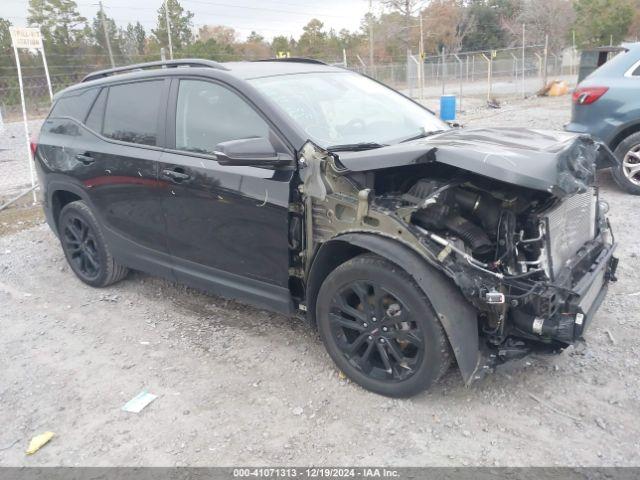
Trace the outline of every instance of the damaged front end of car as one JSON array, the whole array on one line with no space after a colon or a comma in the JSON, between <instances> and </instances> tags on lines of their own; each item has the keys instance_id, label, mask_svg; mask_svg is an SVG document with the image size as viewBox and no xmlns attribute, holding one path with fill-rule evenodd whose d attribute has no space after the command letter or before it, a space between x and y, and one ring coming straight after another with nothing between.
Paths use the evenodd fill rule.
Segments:
<instances>
[{"instance_id":1,"label":"damaged front end of car","mask_svg":"<svg viewBox=\"0 0 640 480\"><path fill-rule=\"evenodd\" d=\"M315 286L322 264L333 254L329 247L338 243L381 255L406 270L426 294L446 332L465 383L478 379L498 362L522 356L539 347L558 351L580 339L605 295L609 281L614 281L617 259L613 256L615 242L595 185L595 167L599 146L588 137L521 129L486 129L478 130L451 130L428 138L365 151L331 153L307 141L299 158L300 183L295 193L303 233L291 270L306 286L306 300L301 303L313 319Z\"/></svg>"}]
</instances>

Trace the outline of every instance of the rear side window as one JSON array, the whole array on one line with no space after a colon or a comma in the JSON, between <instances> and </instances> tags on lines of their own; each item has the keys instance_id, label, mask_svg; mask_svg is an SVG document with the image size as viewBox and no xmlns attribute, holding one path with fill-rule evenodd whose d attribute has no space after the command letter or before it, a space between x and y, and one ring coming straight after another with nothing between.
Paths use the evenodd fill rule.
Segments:
<instances>
[{"instance_id":1,"label":"rear side window","mask_svg":"<svg viewBox=\"0 0 640 480\"><path fill-rule=\"evenodd\" d=\"M638 64L638 65L632 73L632 76L640 76L640 64Z\"/></svg>"},{"instance_id":2,"label":"rear side window","mask_svg":"<svg viewBox=\"0 0 640 480\"><path fill-rule=\"evenodd\" d=\"M103 88L97 98L93 105L85 123L87 127L97 132L101 132L102 128L102 125L106 103L107 94L108 88Z\"/></svg>"},{"instance_id":3,"label":"rear side window","mask_svg":"<svg viewBox=\"0 0 640 480\"><path fill-rule=\"evenodd\" d=\"M180 80L176 114L176 149L207 154L213 154L217 144L227 141L257 137L269 138L269 126L251 106L238 95L227 88L215 83L197 80Z\"/></svg>"},{"instance_id":4,"label":"rear side window","mask_svg":"<svg viewBox=\"0 0 640 480\"><path fill-rule=\"evenodd\" d=\"M158 112L161 99L163 80L118 85L109 87L104 118L104 123L102 131L104 136L117 140L146 145L157 145Z\"/></svg>"},{"instance_id":5,"label":"rear side window","mask_svg":"<svg viewBox=\"0 0 640 480\"><path fill-rule=\"evenodd\" d=\"M72 92L58 99L55 104L50 114L50 117L71 117L82 123L84 122L86 116L98 93L98 87L77 92Z\"/></svg>"}]
</instances>

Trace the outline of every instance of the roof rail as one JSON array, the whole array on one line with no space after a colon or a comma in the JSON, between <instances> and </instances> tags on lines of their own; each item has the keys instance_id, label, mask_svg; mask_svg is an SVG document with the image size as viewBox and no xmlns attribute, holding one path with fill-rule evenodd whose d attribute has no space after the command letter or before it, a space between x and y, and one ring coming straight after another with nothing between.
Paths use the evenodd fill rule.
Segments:
<instances>
[{"instance_id":1,"label":"roof rail","mask_svg":"<svg viewBox=\"0 0 640 480\"><path fill-rule=\"evenodd\" d=\"M150 68L156 68L160 67L165 68L190 67L203 67L212 68L220 70L229 70L218 62L208 60L196 59L180 59L178 60L155 61L108 69L93 72L85 76L82 80L82 82L103 78L116 74L123 73Z\"/></svg>"},{"instance_id":2,"label":"roof rail","mask_svg":"<svg viewBox=\"0 0 640 480\"><path fill-rule=\"evenodd\" d=\"M277 61L282 62L303 63L316 64L325 65L329 65L322 61L316 59L303 57L283 57L281 58L275 58L255 60L257 62L266 62Z\"/></svg>"}]
</instances>

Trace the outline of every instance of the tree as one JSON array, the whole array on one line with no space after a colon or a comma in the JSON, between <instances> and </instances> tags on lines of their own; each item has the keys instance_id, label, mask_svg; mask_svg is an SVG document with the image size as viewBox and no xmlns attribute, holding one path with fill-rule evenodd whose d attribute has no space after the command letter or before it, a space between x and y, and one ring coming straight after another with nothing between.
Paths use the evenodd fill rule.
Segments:
<instances>
[{"instance_id":1,"label":"tree","mask_svg":"<svg viewBox=\"0 0 640 480\"><path fill-rule=\"evenodd\" d=\"M166 0L169 18L173 51L179 51L186 47L192 43L193 37L191 29L192 25L193 13L184 9L177 0ZM156 29L152 29L152 33L159 44L165 46L169 45L168 39L165 10L165 4L164 2L158 10Z\"/></svg>"},{"instance_id":2,"label":"tree","mask_svg":"<svg viewBox=\"0 0 640 480\"><path fill-rule=\"evenodd\" d=\"M290 46L290 40L285 36L276 36L272 39L271 46L272 54L275 56L282 55L286 55L288 51L291 55Z\"/></svg>"},{"instance_id":3,"label":"tree","mask_svg":"<svg viewBox=\"0 0 640 480\"><path fill-rule=\"evenodd\" d=\"M575 0L574 6L576 15L574 27L577 41L581 46L591 46L608 45L611 39L615 45L624 40L633 20L635 12L631 0Z\"/></svg>"},{"instance_id":4,"label":"tree","mask_svg":"<svg viewBox=\"0 0 640 480\"><path fill-rule=\"evenodd\" d=\"M0 18L0 66L8 66L13 65L13 61L11 59L13 54L12 49L12 45L9 28L12 24L10 21L2 18Z\"/></svg>"},{"instance_id":5,"label":"tree","mask_svg":"<svg viewBox=\"0 0 640 480\"><path fill-rule=\"evenodd\" d=\"M636 0L635 5L635 14L632 22L629 28L628 35L628 39L636 41L640 38L640 0Z\"/></svg>"},{"instance_id":6,"label":"tree","mask_svg":"<svg viewBox=\"0 0 640 480\"><path fill-rule=\"evenodd\" d=\"M237 53L244 59L250 59L252 60L269 58L271 55L271 49L269 44L265 41L263 36L252 30L246 41L236 46Z\"/></svg>"},{"instance_id":7,"label":"tree","mask_svg":"<svg viewBox=\"0 0 640 480\"><path fill-rule=\"evenodd\" d=\"M9 53L8 52L11 47L11 41L9 28L10 28L12 24L10 21L0 17L0 51L3 54Z\"/></svg>"},{"instance_id":8,"label":"tree","mask_svg":"<svg viewBox=\"0 0 640 480\"><path fill-rule=\"evenodd\" d=\"M433 53L439 53L444 46L446 51L454 53L459 52L467 35L471 33L475 26L475 20L469 8L462 4L461 0L433 0L422 12L424 31L426 33L424 41L425 45L425 51Z\"/></svg>"},{"instance_id":9,"label":"tree","mask_svg":"<svg viewBox=\"0 0 640 480\"><path fill-rule=\"evenodd\" d=\"M374 57L376 62L390 62L403 63L406 61L407 49L407 40L404 35L405 31L409 33L408 43L411 49L416 52L419 41L419 28L404 29L404 18L401 13L395 11L393 12L383 13L378 17L366 14L361 24L360 56L363 58L368 58L369 24L370 21L374 32Z\"/></svg>"},{"instance_id":10,"label":"tree","mask_svg":"<svg viewBox=\"0 0 640 480\"><path fill-rule=\"evenodd\" d=\"M415 28L417 22L414 21L414 15L421 7L424 4L424 0L383 0L382 2L385 7L390 9L392 12L396 12L400 14L403 20L403 24L402 39L404 40L405 50L409 50L411 47L411 30Z\"/></svg>"},{"instance_id":11,"label":"tree","mask_svg":"<svg viewBox=\"0 0 640 480\"><path fill-rule=\"evenodd\" d=\"M324 25L320 20L313 18L307 25L303 27L303 33L298 41L298 50L300 55L313 58L318 58L323 57L326 53L326 49L327 33L323 30Z\"/></svg>"},{"instance_id":12,"label":"tree","mask_svg":"<svg viewBox=\"0 0 640 480\"><path fill-rule=\"evenodd\" d=\"M575 14L571 0L546 0L542 3L538 0L527 0L523 3L521 13L511 22L506 22L506 27L513 35L515 42L520 43L522 23L526 24L527 43L541 45L545 43L545 36L549 35L549 47L552 52L557 52L566 46L570 30L575 18Z\"/></svg>"},{"instance_id":13,"label":"tree","mask_svg":"<svg viewBox=\"0 0 640 480\"><path fill-rule=\"evenodd\" d=\"M29 0L27 23L32 26L39 26L43 35L45 44L48 50L52 49L56 52L65 51L74 47L79 47L86 39L88 32L86 23L87 19L78 13L76 1L71 0Z\"/></svg>"},{"instance_id":14,"label":"tree","mask_svg":"<svg viewBox=\"0 0 640 480\"><path fill-rule=\"evenodd\" d=\"M471 51L495 49L506 46L508 39L505 31L502 26L502 19L513 14L510 10L514 6L507 1L495 0L474 0L469 7L469 14L474 18L475 28L466 34L462 42L462 46L463 50Z\"/></svg>"},{"instance_id":15,"label":"tree","mask_svg":"<svg viewBox=\"0 0 640 480\"><path fill-rule=\"evenodd\" d=\"M199 58L220 61L229 61L237 59L232 45L219 43L214 38L210 38L205 41L199 40L185 47L182 52L186 57Z\"/></svg>"},{"instance_id":16,"label":"tree","mask_svg":"<svg viewBox=\"0 0 640 480\"><path fill-rule=\"evenodd\" d=\"M143 26L138 22L135 24L129 23L125 29L120 31L120 35L123 52L130 57L140 56L145 53L146 43L147 43L146 32Z\"/></svg>"},{"instance_id":17,"label":"tree","mask_svg":"<svg viewBox=\"0 0 640 480\"><path fill-rule=\"evenodd\" d=\"M114 20L104 13L104 22L109 38L110 45L114 56L118 56L122 55L121 40L120 32ZM100 53L105 54L108 52L108 48L105 37L105 29L103 25L101 11L99 10L92 22L92 35L96 42L100 51Z\"/></svg>"},{"instance_id":18,"label":"tree","mask_svg":"<svg viewBox=\"0 0 640 480\"><path fill-rule=\"evenodd\" d=\"M218 43L224 45L233 45L237 40L238 35L234 28L220 25L205 25L198 30L198 39L205 42L210 39L214 39Z\"/></svg>"}]
</instances>

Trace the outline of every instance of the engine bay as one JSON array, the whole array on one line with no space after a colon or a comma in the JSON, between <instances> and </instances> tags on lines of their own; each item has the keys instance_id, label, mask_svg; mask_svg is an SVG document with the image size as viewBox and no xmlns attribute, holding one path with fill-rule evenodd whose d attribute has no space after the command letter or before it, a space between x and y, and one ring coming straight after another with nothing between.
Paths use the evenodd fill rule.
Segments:
<instances>
[{"instance_id":1,"label":"engine bay","mask_svg":"<svg viewBox=\"0 0 640 480\"><path fill-rule=\"evenodd\" d=\"M544 190L518 185L433 161L431 151L412 164L365 171L348 171L337 156L308 145L304 158L300 191L305 210L312 213L306 220L306 255L311 258L318 246L345 233L368 232L390 237L419 251L426 262L440 271L453 281L465 298L476 310L478 334L497 359L505 360L526 355L534 343L560 350L580 338L592 306L603 294L602 284L614 279L613 238L605 216L607 205L599 200L597 187L585 184L572 194L558 195L555 189ZM585 284L596 285L587 291Z\"/></svg>"}]
</instances>

